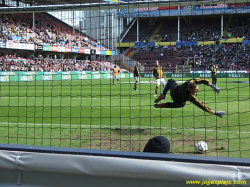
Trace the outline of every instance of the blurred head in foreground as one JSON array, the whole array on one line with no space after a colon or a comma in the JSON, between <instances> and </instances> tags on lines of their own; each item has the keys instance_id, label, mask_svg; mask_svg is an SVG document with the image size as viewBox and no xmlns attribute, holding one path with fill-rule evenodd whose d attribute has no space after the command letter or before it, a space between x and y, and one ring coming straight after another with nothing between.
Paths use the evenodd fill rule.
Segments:
<instances>
[{"instance_id":1,"label":"blurred head in foreground","mask_svg":"<svg viewBox=\"0 0 250 187\"><path fill-rule=\"evenodd\" d=\"M169 153L170 149L170 143L168 139L166 137L162 136L157 136L155 137L154 137L150 139L149 140L145 146L143 152L160 153Z\"/></svg>"}]
</instances>

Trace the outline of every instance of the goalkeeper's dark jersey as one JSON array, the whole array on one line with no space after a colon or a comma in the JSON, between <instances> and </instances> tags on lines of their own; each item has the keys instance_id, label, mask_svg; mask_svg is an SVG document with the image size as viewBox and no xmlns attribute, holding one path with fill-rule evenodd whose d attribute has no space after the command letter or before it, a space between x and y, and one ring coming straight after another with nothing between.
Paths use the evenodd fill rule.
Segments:
<instances>
[{"instance_id":1,"label":"goalkeeper's dark jersey","mask_svg":"<svg viewBox=\"0 0 250 187\"><path fill-rule=\"evenodd\" d=\"M178 85L172 92L171 95L174 101L174 102L179 103L183 103L187 101L189 101L196 105L196 106L200 108L204 111L209 112L211 112L211 109L208 107L201 101L197 98L197 94L192 94L188 89L188 84L191 83L201 84L208 85L210 80L204 79L196 78L198 79L191 79L187 81L183 84L182 85Z\"/></svg>"}]
</instances>

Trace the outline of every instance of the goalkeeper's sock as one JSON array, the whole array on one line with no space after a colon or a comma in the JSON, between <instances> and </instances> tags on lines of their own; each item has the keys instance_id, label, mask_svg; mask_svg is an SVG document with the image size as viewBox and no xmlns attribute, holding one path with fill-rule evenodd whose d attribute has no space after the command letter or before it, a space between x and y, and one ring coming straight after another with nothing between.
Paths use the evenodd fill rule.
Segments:
<instances>
[{"instance_id":1,"label":"goalkeeper's sock","mask_svg":"<svg viewBox=\"0 0 250 187\"><path fill-rule=\"evenodd\" d=\"M156 86L155 91L156 96L158 92L158 88L160 87Z\"/></svg>"}]
</instances>

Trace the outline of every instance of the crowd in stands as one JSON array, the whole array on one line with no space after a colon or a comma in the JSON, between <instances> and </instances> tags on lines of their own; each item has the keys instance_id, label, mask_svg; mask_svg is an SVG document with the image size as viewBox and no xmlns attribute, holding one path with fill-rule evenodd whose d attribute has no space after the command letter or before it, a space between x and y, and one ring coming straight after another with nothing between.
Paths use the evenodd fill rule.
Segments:
<instances>
[{"instance_id":1,"label":"crowd in stands","mask_svg":"<svg viewBox=\"0 0 250 187\"><path fill-rule=\"evenodd\" d=\"M240 70L249 69L249 54L250 50L249 45L243 46L238 45L240 44L222 44L216 48L215 50L215 46L211 45L204 45L188 47L185 47L179 50L179 53L184 54L184 56L188 56L190 60L183 61L183 65L190 65L195 69L210 69L210 67L214 64L219 68L225 70Z\"/></svg>"},{"instance_id":2,"label":"crowd in stands","mask_svg":"<svg viewBox=\"0 0 250 187\"><path fill-rule=\"evenodd\" d=\"M236 20L233 20L230 24L227 29L227 32L226 37L229 38L243 38L247 40L249 40L250 38L249 26L248 22L249 24L249 19L244 17L242 17L240 21Z\"/></svg>"},{"instance_id":3,"label":"crowd in stands","mask_svg":"<svg viewBox=\"0 0 250 187\"><path fill-rule=\"evenodd\" d=\"M0 40L5 42L32 43L40 45L51 45L72 47L91 48L99 43L77 31L70 26L66 24L46 13L35 13L35 21L33 24L33 14L0 14ZM157 49L142 50L138 53L150 53L150 55L138 57L136 61L146 60L145 65L152 65L156 58L161 58L163 63L165 57L177 57L174 62L166 62L166 68L177 65L192 65L193 68L209 68L212 64L216 64L219 68L223 68L229 70L240 70L249 69L249 58L250 44L245 45L228 43L219 45L216 41L216 45L182 46L180 47L172 45L159 52L157 55L152 55ZM89 60L82 61L78 60L75 61L67 59L64 60L39 57L31 60L18 58L12 55L0 56L0 71L110 71L113 67L113 63L101 61ZM226 40L232 37L249 39L248 18L243 16L241 19L233 18L229 25L225 23L227 33L224 38L220 38L220 17L208 18L192 18L188 23L183 19L181 23L181 41L213 41ZM164 24L157 34L160 38L160 40L165 42L170 41L177 41L177 20L166 19ZM157 25L149 25L148 20L140 20L140 40L147 44L152 38L155 29ZM134 24L124 41L136 41L136 24ZM106 48L102 47L103 51Z\"/></svg>"},{"instance_id":4,"label":"crowd in stands","mask_svg":"<svg viewBox=\"0 0 250 187\"><path fill-rule=\"evenodd\" d=\"M145 69L149 71L153 68L155 59L156 60L157 58L167 71L175 70L176 65L191 65L193 70L210 70L210 67L215 63L216 67L222 70L250 70L250 44L242 45L239 43L223 43L218 45L193 45L189 46L185 45L181 46L172 45L165 48L154 48L153 51L148 52L146 51L141 52L135 55L136 60L144 63Z\"/></svg>"},{"instance_id":5,"label":"crowd in stands","mask_svg":"<svg viewBox=\"0 0 250 187\"><path fill-rule=\"evenodd\" d=\"M29 13L30 14L0 14L0 41L8 42L25 43L33 43L39 45L53 45L58 46L69 47L90 48L99 44L89 37L84 35L70 26L66 24L52 16L46 13L35 13L35 20L33 24L33 14ZM105 47L102 46L102 50L105 50Z\"/></svg>"},{"instance_id":6,"label":"crowd in stands","mask_svg":"<svg viewBox=\"0 0 250 187\"><path fill-rule=\"evenodd\" d=\"M6 55L0 57L0 71L30 71L51 72L72 71L112 71L114 67L115 63L111 62L95 60L82 60L62 59L56 59L44 58L41 56L36 57L38 58L32 59L27 59L19 57L15 57L12 55ZM115 66L123 72L127 71L123 69L117 65Z\"/></svg>"},{"instance_id":7,"label":"crowd in stands","mask_svg":"<svg viewBox=\"0 0 250 187\"><path fill-rule=\"evenodd\" d=\"M180 36L180 40L183 41L215 41L219 39L220 37L220 25L217 23L221 23L220 22L219 18L204 18L200 19L196 18L192 18L187 24L185 20L181 20L180 25L181 25ZM164 42L177 41L177 26L177 19L175 24L172 20L170 24L175 28L171 28L171 30L170 31L169 25L169 21L167 21L168 24L164 24L164 25L159 32L161 36L161 40L160 41Z\"/></svg>"},{"instance_id":8,"label":"crowd in stands","mask_svg":"<svg viewBox=\"0 0 250 187\"><path fill-rule=\"evenodd\" d=\"M227 42L230 38L243 38L243 40L249 40L250 33L248 27L249 18L241 14L240 16L229 18L225 18L225 23L224 36L221 37L220 17L191 18L188 22L182 20L181 23L180 41L187 42L213 41L214 45L190 45L177 46L170 43L169 46L147 46L147 37L148 33L152 33L151 28L145 29L148 25L141 21L140 29L145 31L142 35L145 39L140 41L146 41L146 48L141 48L138 52L133 55L133 59L140 62L145 65L146 72L151 70L156 59L160 59L160 61L166 70L169 69L175 70L175 65L191 65L193 69L210 69L213 63L219 68L225 70L249 70L250 68L249 62L250 50L249 44L243 45L242 42L235 43ZM166 19L162 27L157 34L160 36L161 42L177 42L177 20ZM161 23L160 20L155 26L155 27ZM145 30L149 30L146 34ZM159 40L155 38L155 42Z\"/></svg>"},{"instance_id":9,"label":"crowd in stands","mask_svg":"<svg viewBox=\"0 0 250 187\"><path fill-rule=\"evenodd\" d=\"M188 24L185 19L180 19L180 41L215 41L220 39L221 29L220 22L220 18L216 17L217 18L195 18L193 16ZM147 20L143 19L140 19L139 24L139 41L145 42L146 46L148 42L174 42L178 40L178 20L176 19L164 18L163 20L159 20L155 22L155 24L151 23ZM135 24L130 28L130 32L127 33L122 42L137 41L137 25ZM157 28L159 24L163 24L157 33L154 32L156 28ZM248 31L246 25L244 28L244 32ZM238 37L239 35L233 35L232 33L231 37L236 36Z\"/></svg>"},{"instance_id":10,"label":"crowd in stands","mask_svg":"<svg viewBox=\"0 0 250 187\"><path fill-rule=\"evenodd\" d=\"M250 39L249 24L248 16L240 15L241 16L231 18L232 20L225 18L224 22L224 36L221 36L221 18L217 16L213 17L208 17L200 18L192 17L187 23L186 19L180 19L180 41L217 41L221 39L240 38L246 39ZM149 20L140 19L139 24L139 40L143 42L147 45L148 42L174 42L178 40L178 19L164 18L163 20L159 20L154 23L156 24L149 23ZM136 24L134 24L122 42L137 41L137 28ZM153 31L160 25L158 24L162 24L160 30L156 33Z\"/></svg>"},{"instance_id":11,"label":"crowd in stands","mask_svg":"<svg viewBox=\"0 0 250 187\"><path fill-rule=\"evenodd\" d=\"M248 44L247 43L244 47L240 44L222 44L218 50L216 50L215 58L216 62L220 67L225 68L229 70L245 70L245 69L249 70L250 68L250 62L249 64L250 56L250 45Z\"/></svg>"}]
</instances>

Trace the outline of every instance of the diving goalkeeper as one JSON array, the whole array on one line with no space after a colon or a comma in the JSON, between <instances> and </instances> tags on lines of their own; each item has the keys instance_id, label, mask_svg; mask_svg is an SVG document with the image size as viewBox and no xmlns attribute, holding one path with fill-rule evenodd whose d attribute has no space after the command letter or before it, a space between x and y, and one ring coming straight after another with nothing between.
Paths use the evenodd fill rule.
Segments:
<instances>
[{"instance_id":1,"label":"diving goalkeeper","mask_svg":"<svg viewBox=\"0 0 250 187\"><path fill-rule=\"evenodd\" d=\"M164 100L166 96L168 91L170 90L170 94L173 101L174 102L170 102L159 104L155 104L154 107L157 108L180 108L185 106L186 102L186 101L190 101L202 110L220 117L224 117L224 112L222 111L216 111L212 110L197 98L197 93L199 90L198 84L203 84L211 87L215 93L220 93L220 88L209 82L209 81L210 80L197 78L198 79L191 79L180 85L177 84L175 80L171 79L168 80L167 83L164 88L162 94L153 102L157 103L162 100Z\"/></svg>"}]
</instances>

